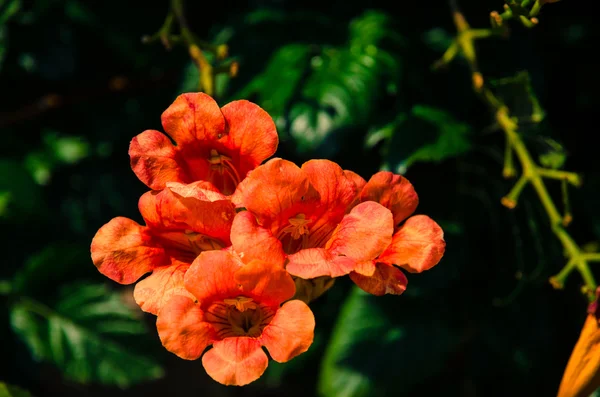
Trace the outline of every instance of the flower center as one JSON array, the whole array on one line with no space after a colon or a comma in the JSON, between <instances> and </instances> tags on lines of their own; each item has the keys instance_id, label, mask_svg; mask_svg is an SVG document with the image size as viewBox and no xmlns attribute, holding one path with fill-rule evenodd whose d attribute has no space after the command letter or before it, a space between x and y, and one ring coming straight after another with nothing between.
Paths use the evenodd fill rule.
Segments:
<instances>
[{"instance_id":1,"label":"flower center","mask_svg":"<svg viewBox=\"0 0 600 397\"><path fill-rule=\"evenodd\" d=\"M296 240L304 236L304 235L308 235L309 231L308 225L311 221L306 218L305 214L300 213L295 216L288 219L289 224L285 227L279 232L279 236L282 237L286 234L289 233L294 240Z\"/></svg>"},{"instance_id":2,"label":"flower center","mask_svg":"<svg viewBox=\"0 0 600 397\"><path fill-rule=\"evenodd\" d=\"M274 315L273 311L268 307L253 301L253 299L245 296L239 296L234 298L228 298L215 302L205 311L206 321L212 324L220 338L236 336L244 336L257 337L261 335L263 329L268 323Z\"/></svg>"},{"instance_id":3,"label":"flower center","mask_svg":"<svg viewBox=\"0 0 600 397\"><path fill-rule=\"evenodd\" d=\"M287 254L292 254L305 247L307 243L309 232L309 228L308 226L311 222L311 220L306 218L305 214L300 213L288 219L289 224L280 230L276 237L282 242L284 250Z\"/></svg>"},{"instance_id":4,"label":"flower center","mask_svg":"<svg viewBox=\"0 0 600 397\"><path fill-rule=\"evenodd\" d=\"M215 240L209 237L199 233L190 230L186 230L185 233L192 251L197 255L204 251L215 250L219 250L223 248L221 244Z\"/></svg>"},{"instance_id":5,"label":"flower center","mask_svg":"<svg viewBox=\"0 0 600 397\"><path fill-rule=\"evenodd\" d=\"M215 172L219 176L224 179L229 179L234 187L240 183L241 179L237 170L233 163L231 158L220 153L215 149L211 149L210 154L208 161L213 172L213 180ZM214 184L215 184L215 181L210 181ZM225 185L225 181L223 181L223 185Z\"/></svg>"}]
</instances>

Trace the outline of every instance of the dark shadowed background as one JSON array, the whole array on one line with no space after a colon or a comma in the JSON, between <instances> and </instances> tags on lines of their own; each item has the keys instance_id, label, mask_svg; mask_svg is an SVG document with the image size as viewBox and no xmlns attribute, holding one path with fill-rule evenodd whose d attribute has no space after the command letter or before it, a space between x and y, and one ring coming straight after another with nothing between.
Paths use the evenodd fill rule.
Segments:
<instances>
[{"instance_id":1,"label":"dark shadowed background","mask_svg":"<svg viewBox=\"0 0 600 397\"><path fill-rule=\"evenodd\" d=\"M554 290L546 280L565 265L561 250L536 195L528 187L513 211L499 204L514 182L502 178L504 139L485 107L472 92L468 68L460 58L443 70L433 72L430 67L448 46L455 31L446 1L417 2L358 1L249 1L187 2L185 13L191 29L206 41L228 44L230 57L240 63L237 77L219 76L216 97L220 105L245 97L266 109L277 123L281 141L277 155L300 163L311 158L329 158L367 178L381 168L403 173L414 184L421 201L416 213L428 214L445 229L447 253L439 265L424 274L410 275L408 289L403 296L370 297L356 290L348 279L339 279L333 289L312 304L317 323L315 342L309 351L286 364L271 363L263 378L244 388L221 386L207 376L200 362L183 361L160 346L152 315L144 315L132 300L132 286L120 286L99 274L90 260L89 245L97 229L114 217L125 216L141 222L136 200L147 189L131 171L127 152L130 140L145 129L161 129L160 115L180 93L198 90L198 72L183 45L167 51L160 43L142 44L141 37L158 31L167 13L168 1L0 0L0 342L0 382L18 386L37 396L435 396L554 396L585 316L586 298L580 293L581 279L574 273L563 290ZM515 114L529 117L533 108L525 86L531 87L546 118L527 127L525 141L536 158L566 160L563 168L582 173L585 185L570 192L574 220L568 229L580 245L600 240L600 171L596 136L600 64L594 52L600 31L590 2L566 0L544 7L537 27L529 30L513 22L510 39L493 38L478 41L479 64L487 80L522 76L510 82L500 81L495 85ZM472 27L489 27L489 11L501 10L504 2L463 0L460 4ZM560 207L560 184L548 183Z\"/></svg>"}]
</instances>

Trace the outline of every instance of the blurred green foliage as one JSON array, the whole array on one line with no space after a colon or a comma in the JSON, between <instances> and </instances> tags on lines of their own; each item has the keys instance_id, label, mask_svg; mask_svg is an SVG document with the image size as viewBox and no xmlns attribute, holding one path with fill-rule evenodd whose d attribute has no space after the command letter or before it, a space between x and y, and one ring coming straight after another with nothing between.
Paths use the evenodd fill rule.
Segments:
<instances>
[{"instance_id":1,"label":"blurred green foliage","mask_svg":"<svg viewBox=\"0 0 600 397\"><path fill-rule=\"evenodd\" d=\"M5 397L31 397L32 395L27 391L23 389L16 386L12 385L2 382L0 382L0 396Z\"/></svg>"},{"instance_id":2,"label":"blurred green foliage","mask_svg":"<svg viewBox=\"0 0 600 397\"><path fill-rule=\"evenodd\" d=\"M367 178L381 168L403 173L412 181L421 199L417 212L432 216L446 231L447 252L440 265L425 274L409 275L409 288L403 296L370 297L343 278L312 306L317 320L316 340L308 352L285 364L271 362L263 378L243 389L216 385L203 371L200 362L183 361L162 349L154 328L154 317L142 313L131 300L132 289L108 281L96 271L89 256L89 244L97 229L116 215L140 220L136 201L146 189L130 171L127 150L131 138L146 129L160 129L160 115L179 93L196 90L199 75L185 48L175 45L169 52L158 44L142 45L140 38L160 28L169 4L134 1L123 3L75 0L0 0L0 246L4 255L0 269L2 363L0 396L25 396L23 388L38 396L187 396L191 394L218 396L390 396L506 396L553 395L584 317L585 303L578 290L579 280L571 278L564 291L554 291L546 280L563 265L562 255L536 198L526 189L516 210L508 211L499 204L512 185L501 178L504 142L484 105L473 94L467 67L459 61L434 74L430 67L448 45L454 30L449 9L414 2L398 5L381 1L371 3L274 0L214 3L209 13L202 3L186 1L186 16L195 33L210 42L228 44L232 58L241 63L238 77L218 76L216 96L221 105L239 97L255 101L272 114L281 137L278 155L300 163L311 158L327 157ZM589 128L596 123L598 61L591 58L591 46L600 31L589 5L566 0L545 7L535 30L513 27L510 38L478 41L479 63L495 91L526 129L526 143L545 166L582 172L586 184L570 196L575 221L569 231L582 243L600 240L600 172ZM488 26L489 11L502 8L502 2L463 1L459 2L474 27Z\"/></svg>"}]
</instances>

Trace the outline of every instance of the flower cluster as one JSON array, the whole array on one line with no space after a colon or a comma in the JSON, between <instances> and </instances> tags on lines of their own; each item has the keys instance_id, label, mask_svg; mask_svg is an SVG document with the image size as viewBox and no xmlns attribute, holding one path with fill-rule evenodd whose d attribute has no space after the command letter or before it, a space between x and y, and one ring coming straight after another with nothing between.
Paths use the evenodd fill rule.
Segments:
<instances>
[{"instance_id":1,"label":"flower cluster","mask_svg":"<svg viewBox=\"0 0 600 397\"><path fill-rule=\"evenodd\" d=\"M92 260L102 274L121 284L135 284L134 297L141 309L157 316L158 333L165 348L182 358L192 360L202 357L203 366L212 378L225 385L245 385L259 378L269 363L262 346L267 349L273 360L285 362L306 351L313 341L315 321L308 304L331 287L335 278L348 275L360 288L374 295L401 294L407 287L407 278L400 268L411 273L419 273L436 265L444 254L445 244L441 228L426 215L412 215L418 204L417 194L407 178L387 172L378 172L368 180L327 160L311 160L300 166L280 158L267 159L275 154L278 144L277 132L271 117L260 107L246 100L234 101L221 108L210 96L200 93L187 93L179 96L162 115L162 124L166 134L149 129L132 139L129 152L132 170L151 190L140 197L139 208L145 226L125 217L116 217L99 229L91 244Z\"/></svg>"}]
</instances>

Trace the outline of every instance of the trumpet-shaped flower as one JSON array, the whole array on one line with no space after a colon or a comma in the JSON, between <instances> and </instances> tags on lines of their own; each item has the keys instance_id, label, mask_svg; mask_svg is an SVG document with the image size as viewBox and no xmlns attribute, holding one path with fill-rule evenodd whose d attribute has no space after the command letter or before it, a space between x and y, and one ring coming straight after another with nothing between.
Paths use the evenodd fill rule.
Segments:
<instances>
[{"instance_id":1,"label":"trumpet-shaped flower","mask_svg":"<svg viewBox=\"0 0 600 397\"><path fill-rule=\"evenodd\" d=\"M336 163L326 160L312 160L303 164L301 168L289 161L275 158L256 168L241 182L232 198L236 206L245 208L255 216L254 222L280 240L289 260L286 268L292 275L307 279L323 276L336 277L348 274L359 264L377 257L392 242L393 222L391 211L373 200L358 204L348 213L358 194L362 179L355 174L341 169Z\"/></svg>"},{"instance_id":2,"label":"trumpet-shaped flower","mask_svg":"<svg viewBox=\"0 0 600 397\"><path fill-rule=\"evenodd\" d=\"M445 251L445 243L442 230L437 223L427 216L423 215L416 215L409 217L415 210L418 204L418 197L411 183L404 177L388 172L378 172L366 183L356 201L357 203L378 202L390 210L393 215L393 220L395 227L391 242L375 259L363 262L350 273L350 277L360 288L374 295L395 294L401 294L406 290L407 278L397 266L411 273L419 273L435 266L441 259Z\"/></svg>"},{"instance_id":3,"label":"trumpet-shaped flower","mask_svg":"<svg viewBox=\"0 0 600 397\"><path fill-rule=\"evenodd\" d=\"M147 130L135 137L131 142L129 152L132 169L141 181L154 190L164 189L167 182L191 183L197 181L208 181L218 188L220 192L227 195L232 194L238 184L248 172L275 153L278 143L276 128L270 116L256 104L243 100L234 101L220 108L210 96L202 93L189 93L180 95L162 115L162 124L165 131L177 145L173 145L167 136L156 130Z\"/></svg>"},{"instance_id":4,"label":"trumpet-shaped flower","mask_svg":"<svg viewBox=\"0 0 600 397\"><path fill-rule=\"evenodd\" d=\"M234 206L228 198L216 191L215 187L206 182L197 182L187 185L179 183L169 182L164 190L147 192L139 199L139 209L146 224L143 226L130 219L123 217L114 218L98 230L91 244L92 260L102 274L117 282L124 284L132 284L149 271L153 274L136 284L133 297L143 310L155 314L166 301L174 294L187 294L183 282L183 277L189 266L201 251L220 249L230 244L229 234L235 213Z\"/></svg>"},{"instance_id":5,"label":"trumpet-shaped flower","mask_svg":"<svg viewBox=\"0 0 600 397\"><path fill-rule=\"evenodd\" d=\"M572 352L561 381L557 397L587 397L600 387L600 286L596 291L596 300L589 305L587 317L585 321L578 340Z\"/></svg>"},{"instance_id":6,"label":"trumpet-shaped flower","mask_svg":"<svg viewBox=\"0 0 600 397\"><path fill-rule=\"evenodd\" d=\"M157 327L161 341L167 349L182 358L192 360L202 357L203 366L212 378L225 385L245 385L259 378L268 366L268 358L261 346L265 347L276 362L285 362L306 351L312 343L315 323L313 313L303 301L289 300L295 293L294 282L283 266L285 256L278 241L259 229L253 228L253 232L245 239L234 240L232 250L210 251L200 253L185 275L185 287L193 296L175 296L160 310L157 321ZM248 228L249 213L241 212L235 218L233 229Z\"/></svg>"}]
</instances>

